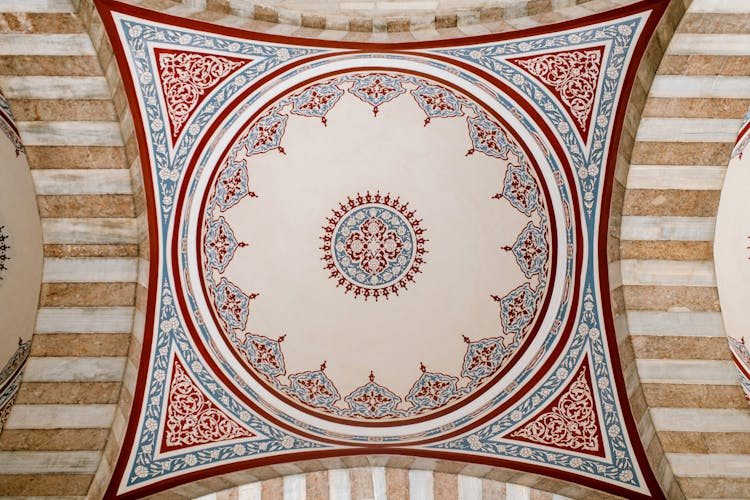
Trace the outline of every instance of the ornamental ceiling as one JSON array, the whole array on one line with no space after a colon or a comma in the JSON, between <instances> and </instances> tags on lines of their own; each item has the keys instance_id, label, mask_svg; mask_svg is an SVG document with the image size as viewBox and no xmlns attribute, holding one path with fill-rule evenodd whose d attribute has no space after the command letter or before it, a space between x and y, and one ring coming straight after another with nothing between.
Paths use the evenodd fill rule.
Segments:
<instances>
[{"instance_id":1,"label":"ornamental ceiling","mask_svg":"<svg viewBox=\"0 0 750 500\"><path fill-rule=\"evenodd\" d=\"M592 17L533 30L436 42L377 44L323 41L261 34L190 21L114 2L97 3L117 56L137 130L147 199L151 262L145 332L134 407L108 495L132 499L202 477L272 463L361 454L398 454L501 466L560 478L631 498L662 498L633 421L620 369L611 311L606 257L608 217L619 132L638 62L667 2L648 0Z\"/></svg>"}]
</instances>

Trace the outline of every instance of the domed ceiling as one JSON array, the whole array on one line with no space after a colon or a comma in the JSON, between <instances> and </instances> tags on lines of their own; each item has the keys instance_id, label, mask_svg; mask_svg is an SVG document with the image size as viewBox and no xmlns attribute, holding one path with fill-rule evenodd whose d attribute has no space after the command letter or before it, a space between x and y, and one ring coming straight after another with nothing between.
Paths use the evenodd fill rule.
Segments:
<instances>
[{"instance_id":1,"label":"domed ceiling","mask_svg":"<svg viewBox=\"0 0 750 500\"><path fill-rule=\"evenodd\" d=\"M593 17L535 30L455 40L384 45L318 41L260 34L185 20L114 2L97 4L117 55L137 129L148 202L151 263L145 337L134 408L109 495L127 498L153 493L199 477L266 464L358 454L400 454L502 466L551 475L631 498L662 498L627 403L612 321L606 254L607 226L615 157L624 109L637 66L666 2L649 0Z\"/></svg>"}]
</instances>

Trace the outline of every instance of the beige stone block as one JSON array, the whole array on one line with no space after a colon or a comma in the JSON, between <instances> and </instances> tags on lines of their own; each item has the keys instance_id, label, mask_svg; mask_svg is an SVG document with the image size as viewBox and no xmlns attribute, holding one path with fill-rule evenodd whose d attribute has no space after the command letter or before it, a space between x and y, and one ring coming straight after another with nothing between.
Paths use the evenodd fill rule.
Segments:
<instances>
[{"instance_id":1,"label":"beige stone block","mask_svg":"<svg viewBox=\"0 0 750 500\"><path fill-rule=\"evenodd\" d=\"M713 246L712 242L690 241L621 241L620 252L622 260L629 259L655 260L659 259L679 261L688 261L711 260L713 255Z\"/></svg>"},{"instance_id":2,"label":"beige stone block","mask_svg":"<svg viewBox=\"0 0 750 500\"><path fill-rule=\"evenodd\" d=\"M747 405L741 389L738 385L707 385L659 384L643 383L642 388L647 401L650 406L690 408L724 408L745 409Z\"/></svg>"},{"instance_id":3,"label":"beige stone block","mask_svg":"<svg viewBox=\"0 0 750 500\"><path fill-rule=\"evenodd\" d=\"M90 76L99 75L101 71L96 57L92 56L32 56L10 55L0 55L0 75L35 76L53 75L62 76Z\"/></svg>"},{"instance_id":4,"label":"beige stone block","mask_svg":"<svg viewBox=\"0 0 750 500\"><path fill-rule=\"evenodd\" d=\"M726 340L719 337L703 337L691 336L687 337L673 336L632 336L631 340L637 357L640 358L714 360L731 360L731 355Z\"/></svg>"},{"instance_id":5,"label":"beige stone block","mask_svg":"<svg viewBox=\"0 0 750 500\"><path fill-rule=\"evenodd\" d=\"M386 468L386 478L387 498L395 500L409 500L410 496L409 481L409 474L407 470L401 469Z\"/></svg>"},{"instance_id":6,"label":"beige stone block","mask_svg":"<svg viewBox=\"0 0 750 500\"><path fill-rule=\"evenodd\" d=\"M328 484L328 471L321 471L317 472L308 473L306 480L306 492L307 500L328 500L329 485Z\"/></svg>"},{"instance_id":7,"label":"beige stone block","mask_svg":"<svg viewBox=\"0 0 750 500\"><path fill-rule=\"evenodd\" d=\"M654 286L624 286L625 302L629 310L678 311L720 311L718 292L715 287Z\"/></svg>"},{"instance_id":8,"label":"beige stone block","mask_svg":"<svg viewBox=\"0 0 750 500\"><path fill-rule=\"evenodd\" d=\"M640 141L635 144L632 157L632 164L657 165L712 165L723 166L728 163L733 145L728 143L699 142L695 143L685 142L671 142L667 143Z\"/></svg>"},{"instance_id":9,"label":"beige stone block","mask_svg":"<svg viewBox=\"0 0 750 500\"><path fill-rule=\"evenodd\" d=\"M96 146L32 146L26 145L26 151L29 164L32 169L123 169L127 168L125 153L122 147Z\"/></svg>"},{"instance_id":10,"label":"beige stone block","mask_svg":"<svg viewBox=\"0 0 750 500\"><path fill-rule=\"evenodd\" d=\"M0 435L0 450L37 451L45 450L52 451L100 450L102 449L107 439L109 429L11 429L5 428Z\"/></svg>"},{"instance_id":11,"label":"beige stone block","mask_svg":"<svg viewBox=\"0 0 750 500\"><path fill-rule=\"evenodd\" d=\"M737 12L715 13L697 12L689 11L684 17L679 29L681 33L701 33L705 34L710 33L734 34L750 33L750 13L743 13Z\"/></svg>"},{"instance_id":12,"label":"beige stone block","mask_svg":"<svg viewBox=\"0 0 750 500\"><path fill-rule=\"evenodd\" d=\"M747 498L747 492L750 491L750 479L746 478L703 477L680 477L679 482L683 490L690 492L692 497L697 498L732 498L736 499Z\"/></svg>"},{"instance_id":13,"label":"beige stone block","mask_svg":"<svg viewBox=\"0 0 750 500\"><path fill-rule=\"evenodd\" d=\"M50 195L37 197L37 203L41 218L126 218L135 216L132 195Z\"/></svg>"},{"instance_id":14,"label":"beige stone block","mask_svg":"<svg viewBox=\"0 0 750 500\"><path fill-rule=\"evenodd\" d=\"M116 334L104 333L106 334L58 334L36 335L31 350L31 356L84 356L88 357L111 356L127 356L130 335L126 333Z\"/></svg>"},{"instance_id":15,"label":"beige stone block","mask_svg":"<svg viewBox=\"0 0 750 500\"><path fill-rule=\"evenodd\" d=\"M650 97L643 112L643 116L650 117L670 117L703 118L742 117L750 104L750 98L707 98L693 97L689 98L669 97Z\"/></svg>"},{"instance_id":16,"label":"beige stone block","mask_svg":"<svg viewBox=\"0 0 750 500\"><path fill-rule=\"evenodd\" d=\"M18 393L16 403L21 404L93 404L117 403L119 394L120 381L108 382L32 382L24 381Z\"/></svg>"},{"instance_id":17,"label":"beige stone block","mask_svg":"<svg viewBox=\"0 0 750 500\"><path fill-rule=\"evenodd\" d=\"M49 474L17 473L16 474L0 475L0 491L11 497L23 497L60 496L64 495L68 496L85 495L93 474L61 474L57 473Z\"/></svg>"},{"instance_id":18,"label":"beige stone block","mask_svg":"<svg viewBox=\"0 0 750 500\"><path fill-rule=\"evenodd\" d=\"M372 469L368 467L366 468L358 468L350 469L349 473L351 488L351 500L364 500L374 498L373 477Z\"/></svg>"}]
</instances>

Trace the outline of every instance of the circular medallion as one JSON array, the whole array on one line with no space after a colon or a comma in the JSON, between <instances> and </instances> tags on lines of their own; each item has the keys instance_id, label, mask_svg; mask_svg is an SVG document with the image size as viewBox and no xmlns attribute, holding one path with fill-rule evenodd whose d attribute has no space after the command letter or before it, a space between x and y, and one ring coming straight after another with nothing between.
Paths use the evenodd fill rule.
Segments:
<instances>
[{"instance_id":1,"label":"circular medallion","mask_svg":"<svg viewBox=\"0 0 750 500\"><path fill-rule=\"evenodd\" d=\"M496 398L524 370L545 339L536 333L551 328L561 313L557 306L563 296L558 271L568 272L558 251L561 196L543 188L552 175L532 162L523 145L504 120L446 84L399 72L344 72L295 88L271 102L237 132L217 168L204 174L204 195L196 206L198 239L187 248L198 248L192 289L204 291L205 304L197 304L211 337L250 392L261 391L278 405L279 414L342 436L370 434L370 428L391 428L383 433L409 434L414 426L438 419L447 424L481 408L489 398Z\"/></svg>"},{"instance_id":2,"label":"circular medallion","mask_svg":"<svg viewBox=\"0 0 750 500\"><path fill-rule=\"evenodd\" d=\"M343 286L346 293L352 291L355 297L373 298L387 297L392 293L397 295L400 289L406 289L424 262L424 232L415 216L415 211L408 211L408 203L402 203L396 196L367 193L363 196L359 195L334 209L322 236L325 267L330 273L330 277L337 281L337 286Z\"/></svg>"}]
</instances>

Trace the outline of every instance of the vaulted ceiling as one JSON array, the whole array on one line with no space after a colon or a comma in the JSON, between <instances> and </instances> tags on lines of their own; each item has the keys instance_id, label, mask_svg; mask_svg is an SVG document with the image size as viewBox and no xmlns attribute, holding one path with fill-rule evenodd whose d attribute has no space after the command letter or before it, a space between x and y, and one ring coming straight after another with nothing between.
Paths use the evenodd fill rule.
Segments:
<instances>
[{"instance_id":1,"label":"vaulted ceiling","mask_svg":"<svg viewBox=\"0 0 750 500\"><path fill-rule=\"evenodd\" d=\"M2 18L0 81L26 148L42 220L44 271L32 349L16 404L0 437L0 490L14 496L139 496L165 491L184 497L299 471L368 465L442 470L525 484L574 497L611 495L682 498L741 498L750 495L750 414L737 376L747 353L735 326L734 359L727 343L720 309L735 292L714 274L711 245L720 189L750 98L746 5L695 0L685 14L683 2L584 2L579 6L520 1L495 7L438 2L353 2L342 11L325 4L100 4L99 11L83 0L77 5L59 1L9 6ZM717 254L735 249L736 267L745 264L736 236L717 239ZM741 222L731 220L731 192L721 202L724 225L741 236Z\"/></svg>"}]
</instances>

